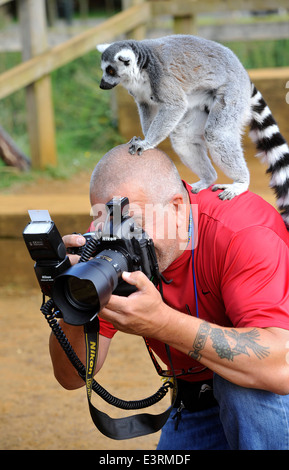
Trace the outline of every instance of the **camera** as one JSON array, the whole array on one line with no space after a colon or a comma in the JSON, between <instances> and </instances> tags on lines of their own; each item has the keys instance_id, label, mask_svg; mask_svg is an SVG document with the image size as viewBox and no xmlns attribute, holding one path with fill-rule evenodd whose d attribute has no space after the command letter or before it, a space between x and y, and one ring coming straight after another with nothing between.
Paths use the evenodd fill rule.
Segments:
<instances>
[{"instance_id":1,"label":"camera","mask_svg":"<svg viewBox=\"0 0 289 470\"><path fill-rule=\"evenodd\" d=\"M65 322L74 325L83 325L91 321L108 302L112 294L127 296L137 289L122 280L122 274L125 270L130 272L140 270L157 286L160 276L153 242L143 229L136 224L133 218L128 215L129 200L125 197L116 197L106 203L106 218L102 231L84 234L86 241L78 264L71 266L61 237L54 223L51 219L47 211L29 211L31 221L23 231L23 236L29 252L35 263L35 272L43 294L50 296L59 310Z\"/></svg>"}]
</instances>

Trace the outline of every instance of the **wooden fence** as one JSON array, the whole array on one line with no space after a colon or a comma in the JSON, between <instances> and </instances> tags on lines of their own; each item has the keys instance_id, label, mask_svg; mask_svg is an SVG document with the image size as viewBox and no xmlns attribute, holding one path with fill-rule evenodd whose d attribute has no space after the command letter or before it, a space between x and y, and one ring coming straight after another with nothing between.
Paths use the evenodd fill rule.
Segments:
<instances>
[{"instance_id":1,"label":"wooden fence","mask_svg":"<svg viewBox=\"0 0 289 470\"><path fill-rule=\"evenodd\" d=\"M45 13L45 0L18 0L18 4L23 47L23 63L5 72L0 75L0 99L5 97L26 86L27 98L28 127L30 138L30 151L33 167L42 168L48 165L57 165L54 118L51 91L50 73L60 67L80 57L89 51L94 50L97 43L109 42L122 35L140 39L144 37L146 24L159 15L171 15L174 19L174 33L196 34L196 16L201 13L216 11L220 12L242 10L263 10L272 8L271 0L208 0L196 1L198 0L165 1L153 0L149 1L141 0L131 0L134 5L110 18L102 23L52 48L48 47L46 34ZM288 0L279 0L273 6L288 8ZM0 0L1 5L11 0Z\"/></svg>"}]
</instances>

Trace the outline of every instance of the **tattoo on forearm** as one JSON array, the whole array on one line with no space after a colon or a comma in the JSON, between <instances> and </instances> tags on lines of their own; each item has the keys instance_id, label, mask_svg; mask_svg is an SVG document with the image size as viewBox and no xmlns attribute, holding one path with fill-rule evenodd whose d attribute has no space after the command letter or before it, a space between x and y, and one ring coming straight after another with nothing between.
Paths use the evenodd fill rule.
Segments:
<instances>
[{"instance_id":1,"label":"tattoo on forearm","mask_svg":"<svg viewBox=\"0 0 289 470\"><path fill-rule=\"evenodd\" d=\"M215 350L220 358L233 361L234 357L241 354L244 354L250 357L252 351L258 359L266 358L269 354L269 348L258 344L260 334L256 328L240 334L236 329L223 329L210 327L210 324L204 321L200 326L193 344L193 349L187 354L194 359L199 360L202 358L201 352L204 348L208 338L212 339L212 346Z\"/></svg>"},{"instance_id":2,"label":"tattoo on forearm","mask_svg":"<svg viewBox=\"0 0 289 470\"><path fill-rule=\"evenodd\" d=\"M212 345L221 359L227 358L227 359L232 361L234 356L234 352L232 350L228 341L227 340L223 331L219 329L216 328L211 330L211 334L210 334L212 341Z\"/></svg>"},{"instance_id":3,"label":"tattoo on forearm","mask_svg":"<svg viewBox=\"0 0 289 470\"><path fill-rule=\"evenodd\" d=\"M203 322L200 326L193 345L193 350L189 352L189 355L193 358L197 360L200 360L202 356L201 356L200 352L205 346L206 341L211 329L209 323L205 322Z\"/></svg>"},{"instance_id":4,"label":"tattoo on forearm","mask_svg":"<svg viewBox=\"0 0 289 470\"><path fill-rule=\"evenodd\" d=\"M269 348L256 343L259 340L260 334L256 328L253 329L244 333L240 333L233 329L228 331L227 334L230 337L236 342L235 346L233 350L235 355L242 354L250 355L246 348L251 349L254 354L260 359L267 357L269 354Z\"/></svg>"}]
</instances>

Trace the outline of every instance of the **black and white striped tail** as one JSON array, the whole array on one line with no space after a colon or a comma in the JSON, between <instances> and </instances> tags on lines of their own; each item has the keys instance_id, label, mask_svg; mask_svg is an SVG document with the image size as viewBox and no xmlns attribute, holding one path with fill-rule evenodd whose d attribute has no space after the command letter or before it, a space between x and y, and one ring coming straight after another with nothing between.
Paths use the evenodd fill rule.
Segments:
<instances>
[{"instance_id":1,"label":"black and white striped tail","mask_svg":"<svg viewBox=\"0 0 289 470\"><path fill-rule=\"evenodd\" d=\"M277 199L277 205L288 228L289 228L289 148L284 138L281 134L277 124L268 106L260 93L252 83L252 96L251 103L252 117L250 129L250 136L260 153L258 154L268 165L267 173L271 174L270 186L275 192Z\"/></svg>"}]
</instances>

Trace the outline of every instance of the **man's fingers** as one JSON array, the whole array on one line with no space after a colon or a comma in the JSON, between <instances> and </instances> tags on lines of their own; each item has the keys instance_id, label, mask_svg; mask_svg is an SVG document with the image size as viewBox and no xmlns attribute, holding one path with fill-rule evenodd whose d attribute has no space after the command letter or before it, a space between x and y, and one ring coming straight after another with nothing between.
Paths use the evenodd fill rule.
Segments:
<instances>
[{"instance_id":1,"label":"man's fingers","mask_svg":"<svg viewBox=\"0 0 289 470\"><path fill-rule=\"evenodd\" d=\"M71 235L66 235L62 238L64 243L66 247L75 247L82 246L85 244L86 240L82 235L76 234L69 234Z\"/></svg>"},{"instance_id":2,"label":"man's fingers","mask_svg":"<svg viewBox=\"0 0 289 470\"><path fill-rule=\"evenodd\" d=\"M123 280L130 284L135 286L138 290L141 290L145 288L148 284L150 282L147 277L143 272L139 271L134 271L136 272L123 272L122 276Z\"/></svg>"},{"instance_id":3,"label":"man's fingers","mask_svg":"<svg viewBox=\"0 0 289 470\"><path fill-rule=\"evenodd\" d=\"M153 326L148 325L148 318L153 317L163 303L159 293L152 283L143 272L136 271L134 272L124 272L122 276L123 280L136 287L136 291L131 294L127 297L114 295L111 295L110 299L106 306L101 310L99 316L111 323L118 330L133 334L145 336L152 336L154 328Z\"/></svg>"},{"instance_id":4,"label":"man's fingers","mask_svg":"<svg viewBox=\"0 0 289 470\"><path fill-rule=\"evenodd\" d=\"M62 237L63 242L66 247L66 248L70 248L83 246L86 242L86 238L78 234L69 234L71 235L66 235ZM75 254L68 254L68 255L71 265L77 264L79 260L79 255Z\"/></svg>"},{"instance_id":5,"label":"man's fingers","mask_svg":"<svg viewBox=\"0 0 289 470\"><path fill-rule=\"evenodd\" d=\"M127 303L127 297L123 296L119 296L115 295L112 294L108 302L104 308L112 311L121 311L126 307Z\"/></svg>"},{"instance_id":6,"label":"man's fingers","mask_svg":"<svg viewBox=\"0 0 289 470\"><path fill-rule=\"evenodd\" d=\"M103 313L108 313L108 311L113 312L124 312L129 304L129 298L141 291L144 291L150 282L145 274L140 271L136 271L134 272L123 272L122 276L123 280L136 287L137 288L137 292L133 293L128 297L124 296L112 295L111 296L107 304L104 309L106 311Z\"/></svg>"},{"instance_id":7,"label":"man's fingers","mask_svg":"<svg viewBox=\"0 0 289 470\"><path fill-rule=\"evenodd\" d=\"M70 261L71 265L74 265L78 263L80 258L80 256L78 255L73 254L69 254L67 255Z\"/></svg>"}]
</instances>

